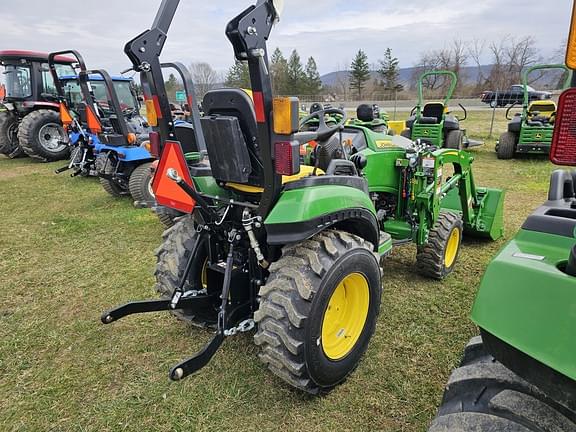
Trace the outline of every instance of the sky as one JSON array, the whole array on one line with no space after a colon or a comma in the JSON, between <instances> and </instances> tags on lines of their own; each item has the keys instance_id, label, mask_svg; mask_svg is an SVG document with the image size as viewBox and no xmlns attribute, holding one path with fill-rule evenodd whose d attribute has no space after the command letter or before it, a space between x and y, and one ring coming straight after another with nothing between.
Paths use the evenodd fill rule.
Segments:
<instances>
[{"instance_id":1,"label":"sky","mask_svg":"<svg viewBox=\"0 0 576 432\"><path fill-rule=\"evenodd\" d=\"M572 0L444 0L440 2L425 0L285 0L284 15L268 41L270 50L279 47L288 55L292 49L297 49L303 59L314 55L322 74L345 69L360 47L368 54L371 63L377 63L388 46L404 68L413 66L422 52L444 47L453 39L497 41L509 34L521 38L530 35L535 38L544 58L548 59L568 36ZM122 47L129 40L150 27L161 0L100 0L93 2L54 0L3 0L0 16L0 49L25 49L43 51L53 51L73 48L79 50L86 59L89 68L104 68L115 74L130 65ZM163 61L207 62L223 73L234 62L232 49L224 34L226 23L255 0L182 0L169 33L163 56Z\"/></svg>"}]
</instances>

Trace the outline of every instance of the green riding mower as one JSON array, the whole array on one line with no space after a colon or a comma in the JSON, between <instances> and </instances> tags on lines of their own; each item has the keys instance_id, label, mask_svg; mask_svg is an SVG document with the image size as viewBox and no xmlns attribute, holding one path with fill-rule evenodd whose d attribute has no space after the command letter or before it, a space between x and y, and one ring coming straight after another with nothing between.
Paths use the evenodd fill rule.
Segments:
<instances>
[{"instance_id":1,"label":"green riding mower","mask_svg":"<svg viewBox=\"0 0 576 432\"><path fill-rule=\"evenodd\" d=\"M260 358L274 374L298 389L314 394L331 390L342 382L357 366L373 334L380 308L382 289L380 260L391 252L393 242L418 242L420 266L427 275L441 279L454 269L463 232L495 238L502 234L502 191L475 188L469 165L472 158L455 150L439 150L424 143L378 133L364 126L346 125L345 111L329 108L312 113L302 124L317 120L316 128L300 131L298 98L273 98L268 68L267 40L280 15L275 0L260 0L229 23L226 32L238 60L248 62L253 98L240 89L220 89L207 92L203 101L204 116L195 134L205 136L208 159L187 160L182 149L185 143L177 142L159 60L179 0L164 0L152 28L127 44L125 51L148 85L156 102L158 126L150 138L160 144L161 158L154 180L154 191L159 204L188 214L164 234L164 243L157 251L156 287L161 299L127 303L102 315L102 323L109 324L132 314L167 311L193 324L216 330L211 340L200 352L172 368L170 378L177 381L201 369L210 361L226 338L255 329L254 341L260 348ZM301 146L315 141L314 165L302 164ZM449 178L442 174L445 165L453 165L455 173Z\"/></svg>"},{"instance_id":2,"label":"green riding mower","mask_svg":"<svg viewBox=\"0 0 576 432\"><path fill-rule=\"evenodd\" d=\"M449 111L449 103L457 86L458 78L453 71L430 71L421 75L417 83L418 95L418 101L416 106L412 111L410 118L406 122L406 128L401 135L413 140L420 139L438 148L444 148L460 150L482 145L483 143L471 140L467 137L466 130L462 129L459 123L467 119L467 112L463 105L459 104L464 113L464 118L460 119ZM447 79L447 94L442 102L424 102L424 81L434 77L439 77Z\"/></svg>"},{"instance_id":3,"label":"green riding mower","mask_svg":"<svg viewBox=\"0 0 576 432\"><path fill-rule=\"evenodd\" d=\"M557 108L556 103L550 100L529 101L529 79L534 72L548 70L560 70L567 76L563 88L568 87L571 75L568 68L560 63L555 65L537 65L526 70L523 75L524 98L522 112L510 118L510 112L517 104L510 105L506 113L506 119L511 120L508 126L508 131L502 134L496 145L497 159L512 159L517 154L549 154Z\"/></svg>"}]
</instances>

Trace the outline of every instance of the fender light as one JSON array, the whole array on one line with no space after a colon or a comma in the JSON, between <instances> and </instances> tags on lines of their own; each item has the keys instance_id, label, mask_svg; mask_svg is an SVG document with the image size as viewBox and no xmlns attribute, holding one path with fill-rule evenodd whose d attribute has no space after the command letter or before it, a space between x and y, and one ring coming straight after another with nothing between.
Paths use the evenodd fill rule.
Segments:
<instances>
[{"instance_id":1,"label":"fender light","mask_svg":"<svg viewBox=\"0 0 576 432\"><path fill-rule=\"evenodd\" d=\"M275 142L275 169L278 174L286 176L291 176L300 173L300 146L298 142L284 141L286 142Z\"/></svg>"},{"instance_id":2,"label":"fender light","mask_svg":"<svg viewBox=\"0 0 576 432\"><path fill-rule=\"evenodd\" d=\"M570 33L568 39L566 58L566 65L571 69L576 69L576 1L573 8L572 16L572 20L571 24Z\"/></svg>"},{"instance_id":3,"label":"fender light","mask_svg":"<svg viewBox=\"0 0 576 432\"><path fill-rule=\"evenodd\" d=\"M157 127L158 125L158 115L156 109L155 101L152 99L146 99L145 102L146 112L146 116L148 124L152 127Z\"/></svg>"},{"instance_id":4,"label":"fender light","mask_svg":"<svg viewBox=\"0 0 576 432\"><path fill-rule=\"evenodd\" d=\"M550 154L550 159L555 165L576 166L576 88L572 88L563 92L559 100L558 108L555 125Z\"/></svg>"},{"instance_id":5,"label":"fender light","mask_svg":"<svg viewBox=\"0 0 576 432\"><path fill-rule=\"evenodd\" d=\"M126 136L128 144L132 145L136 143L137 141L137 137L135 133L128 133L127 138Z\"/></svg>"},{"instance_id":6,"label":"fender light","mask_svg":"<svg viewBox=\"0 0 576 432\"><path fill-rule=\"evenodd\" d=\"M150 146L149 151L154 158L158 159L160 156L160 136L158 132L151 132L149 135L149 142Z\"/></svg>"},{"instance_id":7,"label":"fender light","mask_svg":"<svg viewBox=\"0 0 576 432\"><path fill-rule=\"evenodd\" d=\"M273 101L273 114L274 132L279 135L290 135L299 131L299 102L298 98L290 97L285 98L275 98Z\"/></svg>"}]
</instances>

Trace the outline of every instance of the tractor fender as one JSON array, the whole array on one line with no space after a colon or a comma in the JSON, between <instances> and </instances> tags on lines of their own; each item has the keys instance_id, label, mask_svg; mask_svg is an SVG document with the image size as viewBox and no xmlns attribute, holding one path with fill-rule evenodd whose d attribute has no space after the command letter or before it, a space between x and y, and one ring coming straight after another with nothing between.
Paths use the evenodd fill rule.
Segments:
<instances>
[{"instance_id":1,"label":"tractor fender","mask_svg":"<svg viewBox=\"0 0 576 432\"><path fill-rule=\"evenodd\" d=\"M329 228L335 228L349 232L363 238L373 244L376 251L379 244L379 231L376 212L367 192L351 186L337 185L323 185L285 190L264 222L268 237L268 243L272 245L284 245L304 241Z\"/></svg>"},{"instance_id":2,"label":"tractor fender","mask_svg":"<svg viewBox=\"0 0 576 432\"><path fill-rule=\"evenodd\" d=\"M97 146L99 153L112 153L116 154L121 161L126 162L144 162L153 161L154 159L150 153L145 148L136 146L130 147L120 147L105 145Z\"/></svg>"}]
</instances>

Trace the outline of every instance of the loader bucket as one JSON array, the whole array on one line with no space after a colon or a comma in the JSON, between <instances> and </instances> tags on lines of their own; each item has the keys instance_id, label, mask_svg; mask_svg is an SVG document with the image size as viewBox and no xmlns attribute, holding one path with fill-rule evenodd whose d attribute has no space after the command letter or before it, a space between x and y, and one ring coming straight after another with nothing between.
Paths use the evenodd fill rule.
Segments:
<instances>
[{"instance_id":1,"label":"loader bucket","mask_svg":"<svg viewBox=\"0 0 576 432\"><path fill-rule=\"evenodd\" d=\"M497 240L504 236L504 229L503 212L505 193L503 190L490 188L477 188L477 198L480 203L480 207L476 209L476 213L470 214L470 220L464 223L464 228L465 234L471 236L488 238L492 240ZM441 206L444 209L462 212L461 200L458 189L452 189L442 201Z\"/></svg>"}]
</instances>

